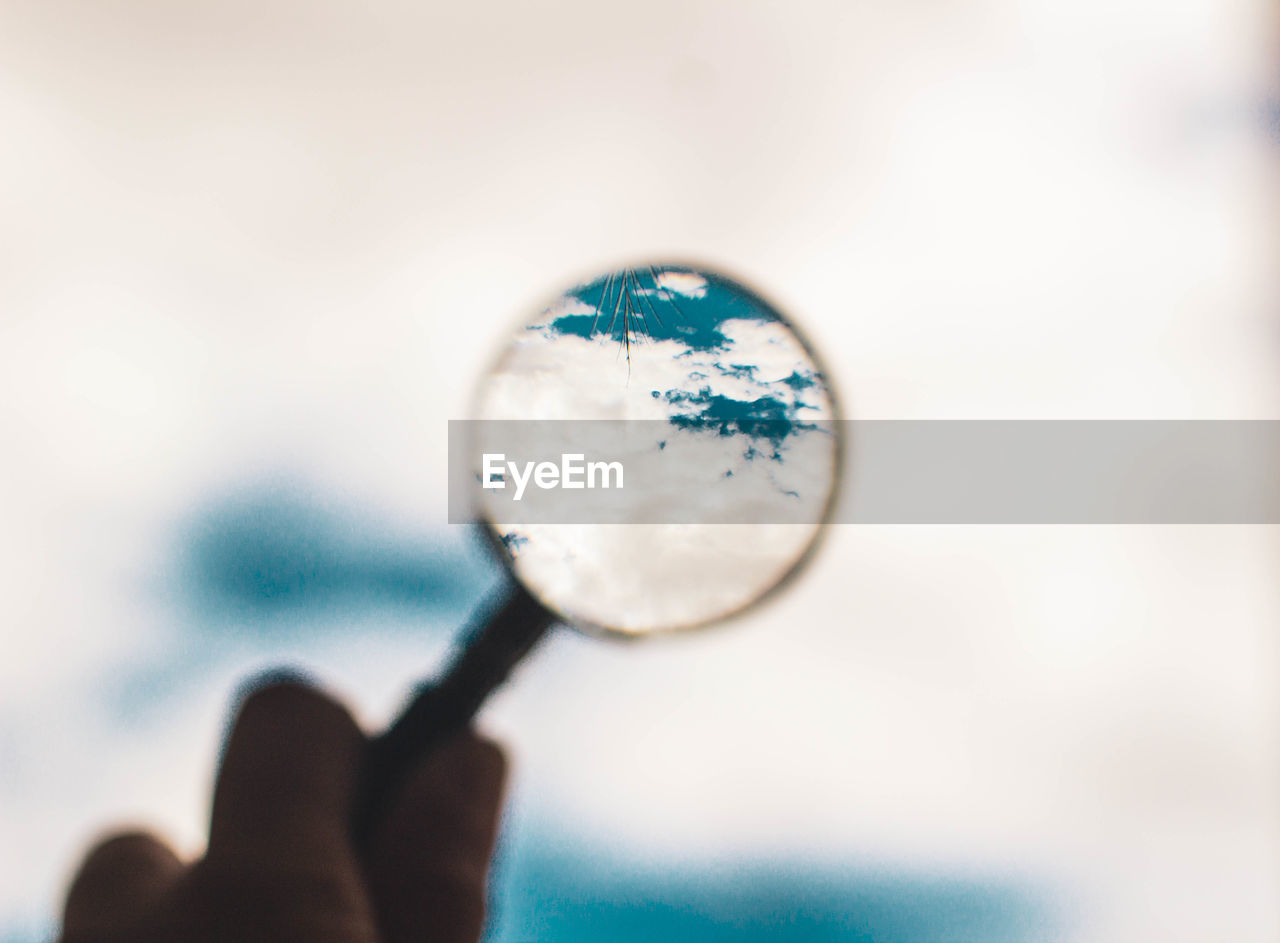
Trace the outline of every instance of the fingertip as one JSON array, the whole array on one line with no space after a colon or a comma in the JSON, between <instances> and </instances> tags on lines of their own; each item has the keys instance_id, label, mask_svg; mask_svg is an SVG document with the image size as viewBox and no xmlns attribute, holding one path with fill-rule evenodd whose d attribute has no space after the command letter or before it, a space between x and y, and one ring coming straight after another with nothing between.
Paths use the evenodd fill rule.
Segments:
<instances>
[{"instance_id":1,"label":"fingertip","mask_svg":"<svg viewBox=\"0 0 1280 943\"><path fill-rule=\"evenodd\" d=\"M231 709L229 713L228 740L244 718L265 710L274 712L283 709L290 712L311 711L324 704L343 709L322 692L319 685L301 671L290 667L279 667L263 671L242 681L231 698Z\"/></svg>"},{"instance_id":2,"label":"fingertip","mask_svg":"<svg viewBox=\"0 0 1280 943\"><path fill-rule=\"evenodd\" d=\"M168 845L150 833L138 829L109 834L97 842L86 855L71 882L63 915L64 934L68 936L92 932L98 927L117 925L139 913L173 884L184 870L184 865Z\"/></svg>"},{"instance_id":3,"label":"fingertip","mask_svg":"<svg viewBox=\"0 0 1280 943\"><path fill-rule=\"evenodd\" d=\"M473 831L487 836L496 831L502 799L505 793L508 764L506 754L496 742L468 729L456 734L443 743L426 758L411 778L389 821L392 826L421 818L426 811L449 811L474 824Z\"/></svg>"},{"instance_id":4,"label":"fingertip","mask_svg":"<svg viewBox=\"0 0 1280 943\"><path fill-rule=\"evenodd\" d=\"M328 842L344 830L364 740L358 725L345 707L292 672L273 671L255 677L242 686L219 768L209 838L210 855L220 854L225 847L255 846L285 848L304 836L317 836Z\"/></svg>"},{"instance_id":5,"label":"fingertip","mask_svg":"<svg viewBox=\"0 0 1280 943\"><path fill-rule=\"evenodd\" d=\"M482 795L499 799L506 783L509 763L505 752L497 742L472 730L466 730L444 745L442 749L444 764L452 767L456 776L466 784L482 790Z\"/></svg>"},{"instance_id":6,"label":"fingertip","mask_svg":"<svg viewBox=\"0 0 1280 943\"><path fill-rule=\"evenodd\" d=\"M223 755L224 762L230 749L251 735L256 736L279 732L283 727L302 735L317 733L346 740L363 738L359 726L347 708L300 672L292 669L273 669L254 676L242 683L233 697Z\"/></svg>"},{"instance_id":7,"label":"fingertip","mask_svg":"<svg viewBox=\"0 0 1280 943\"><path fill-rule=\"evenodd\" d=\"M151 873L182 868L181 861L168 845L149 831L137 829L115 831L107 834L91 846L76 874L75 881L91 880L100 874L127 871Z\"/></svg>"},{"instance_id":8,"label":"fingertip","mask_svg":"<svg viewBox=\"0 0 1280 943\"><path fill-rule=\"evenodd\" d=\"M279 686L296 686L311 688L316 686L316 679L298 666L280 665L264 669L248 677L241 682L233 698L234 703L241 704L259 691Z\"/></svg>"}]
</instances>

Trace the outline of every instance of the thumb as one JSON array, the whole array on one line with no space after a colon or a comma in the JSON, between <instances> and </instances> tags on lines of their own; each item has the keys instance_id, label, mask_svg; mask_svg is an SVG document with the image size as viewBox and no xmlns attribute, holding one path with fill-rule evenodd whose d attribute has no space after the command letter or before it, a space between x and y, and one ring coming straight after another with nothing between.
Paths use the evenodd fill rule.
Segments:
<instances>
[{"instance_id":1,"label":"thumb","mask_svg":"<svg viewBox=\"0 0 1280 943\"><path fill-rule=\"evenodd\" d=\"M487 873L499 826L506 771L505 757L496 745L468 731L455 736L432 752L411 777L375 839L369 869L376 904L387 943L432 940L436 943L474 943L481 938L484 923Z\"/></svg>"}]
</instances>

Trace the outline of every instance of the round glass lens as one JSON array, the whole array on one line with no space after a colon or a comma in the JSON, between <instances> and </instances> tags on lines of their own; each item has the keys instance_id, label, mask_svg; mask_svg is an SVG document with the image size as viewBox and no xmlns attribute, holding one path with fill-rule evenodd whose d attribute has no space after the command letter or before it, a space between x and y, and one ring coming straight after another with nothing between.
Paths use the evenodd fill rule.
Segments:
<instances>
[{"instance_id":1,"label":"round glass lens","mask_svg":"<svg viewBox=\"0 0 1280 943\"><path fill-rule=\"evenodd\" d=\"M479 509L517 578L542 602L577 627L606 629L633 635L704 625L740 611L784 581L800 565L819 534L835 497L841 461L837 404L828 380L807 343L775 308L742 284L714 271L682 265L648 265L615 271L567 291L519 327L480 389L472 432Z\"/></svg>"}]
</instances>

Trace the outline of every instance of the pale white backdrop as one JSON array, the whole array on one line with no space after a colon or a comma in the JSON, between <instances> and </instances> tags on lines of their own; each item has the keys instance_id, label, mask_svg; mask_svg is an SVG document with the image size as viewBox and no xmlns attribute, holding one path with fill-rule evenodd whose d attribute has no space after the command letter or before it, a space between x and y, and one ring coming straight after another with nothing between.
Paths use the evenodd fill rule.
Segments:
<instances>
[{"instance_id":1,"label":"pale white backdrop","mask_svg":"<svg viewBox=\"0 0 1280 943\"><path fill-rule=\"evenodd\" d=\"M231 684L264 651L251 645L187 676L160 709L128 724L103 708L102 686L161 656L180 610L168 594L170 536L193 507L240 482L286 477L370 510L411 533L444 530L445 421L464 417L470 388L515 318L578 278L638 257L700 258L746 276L797 318L824 353L852 416L866 418L1277 418L1277 14L1261 0L885 2L424 3L2 0L0 33L0 937L42 933L73 858L96 828L118 817L152 822L193 852ZM1272 528L840 528L795 590L732 629L636 650L558 639L483 718L512 747L520 792L547 817L636 853L697 862L733 854L1019 876L1051 889L1059 936L1122 943L1222 940L1268 943L1280 936L1280 604L1277 536ZM443 647L443 633L365 641L359 617L344 631L277 646L309 664L376 722Z\"/></svg>"}]
</instances>

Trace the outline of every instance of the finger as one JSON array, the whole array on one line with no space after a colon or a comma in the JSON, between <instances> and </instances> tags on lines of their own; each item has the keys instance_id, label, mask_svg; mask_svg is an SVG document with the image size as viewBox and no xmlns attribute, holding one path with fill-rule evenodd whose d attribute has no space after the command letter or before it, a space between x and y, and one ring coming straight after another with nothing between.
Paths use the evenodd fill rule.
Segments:
<instances>
[{"instance_id":1,"label":"finger","mask_svg":"<svg viewBox=\"0 0 1280 943\"><path fill-rule=\"evenodd\" d=\"M207 858L213 862L232 857L238 864L306 862L321 868L334 861L349 858L348 817L364 737L346 709L314 689L296 681L276 681L260 686L242 702L226 745L215 789Z\"/></svg>"},{"instance_id":2,"label":"finger","mask_svg":"<svg viewBox=\"0 0 1280 943\"><path fill-rule=\"evenodd\" d=\"M184 870L184 866L170 848L152 836L139 832L127 832L105 839L90 852L80 867L69 890L63 917L63 932L66 939L92 936L110 931L125 929L149 911L159 897L172 886Z\"/></svg>"},{"instance_id":3,"label":"finger","mask_svg":"<svg viewBox=\"0 0 1280 943\"><path fill-rule=\"evenodd\" d=\"M483 929L488 868L496 838L507 765L500 748L468 731L454 737L432 753L410 779L374 840L369 877L387 943L404 943L429 939L436 943L476 943Z\"/></svg>"}]
</instances>

